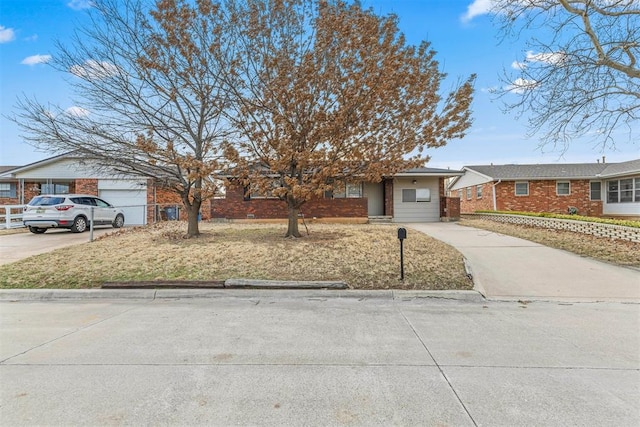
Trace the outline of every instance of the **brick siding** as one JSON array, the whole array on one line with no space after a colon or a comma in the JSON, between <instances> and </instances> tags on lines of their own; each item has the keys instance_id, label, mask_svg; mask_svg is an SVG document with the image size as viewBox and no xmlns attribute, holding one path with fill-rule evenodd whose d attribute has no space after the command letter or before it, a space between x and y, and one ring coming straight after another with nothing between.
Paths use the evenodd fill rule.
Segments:
<instances>
[{"instance_id":1,"label":"brick siding","mask_svg":"<svg viewBox=\"0 0 640 427\"><path fill-rule=\"evenodd\" d=\"M444 211L442 215L441 213L441 218L445 221L455 221L460 219L461 212L460 209L460 199L457 197L445 197L441 199L441 204L443 201Z\"/></svg>"},{"instance_id":2,"label":"brick siding","mask_svg":"<svg viewBox=\"0 0 640 427\"><path fill-rule=\"evenodd\" d=\"M384 214L387 216L394 216L393 201L394 197L393 192L393 179L384 179Z\"/></svg>"},{"instance_id":3,"label":"brick siding","mask_svg":"<svg viewBox=\"0 0 640 427\"><path fill-rule=\"evenodd\" d=\"M31 199L40 194L38 187L39 182L35 182L25 181L24 186L25 204L29 202ZM16 205L20 204L20 196L22 193L22 189L19 182L15 180L16 188L16 198L0 198L0 205Z\"/></svg>"},{"instance_id":4,"label":"brick siding","mask_svg":"<svg viewBox=\"0 0 640 427\"><path fill-rule=\"evenodd\" d=\"M180 196L175 192L167 188L160 187L156 187L154 192L153 187L153 180L148 181L147 203L151 206L157 203L160 216L159 218L163 218L162 211L164 208L168 207L179 206L180 220L187 220L187 213ZM220 199L208 199L202 202L200 212L202 221L211 219L212 211L212 205ZM155 192L155 201L154 198L154 194Z\"/></svg>"},{"instance_id":5,"label":"brick siding","mask_svg":"<svg viewBox=\"0 0 640 427\"><path fill-rule=\"evenodd\" d=\"M98 179L76 179L70 184L69 193L83 194L90 195L98 196Z\"/></svg>"},{"instance_id":6,"label":"brick siding","mask_svg":"<svg viewBox=\"0 0 640 427\"><path fill-rule=\"evenodd\" d=\"M242 219L281 219L289 217L286 203L280 199L260 198L255 198L245 201L243 188L239 186L231 186L227 188L226 199L215 199L211 206L211 218ZM368 218L367 198L342 198L330 199L318 198L306 202L299 211L307 218Z\"/></svg>"},{"instance_id":7,"label":"brick siding","mask_svg":"<svg viewBox=\"0 0 640 427\"><path fill-rule=\"evenodd\" d=\"M525 196L515 196L515 181L504 181L495 185L496 195L496 210L501 211L567 213L569 207L576 207L579 215L598 217L602 217L603 201L590 201L590 180L570 180L570 195L556 195L556 180L537 180L533 181L526 181L529 185L529 194ZM479 210L494 210L493 201L493 183L486 183L481 185L482 189L482 195L479 199L476 194L476 186L471 187L471 199L467 199L466 187L462 189L461 200L461 213L472 213Z\"/></svg>"}]
</instances>

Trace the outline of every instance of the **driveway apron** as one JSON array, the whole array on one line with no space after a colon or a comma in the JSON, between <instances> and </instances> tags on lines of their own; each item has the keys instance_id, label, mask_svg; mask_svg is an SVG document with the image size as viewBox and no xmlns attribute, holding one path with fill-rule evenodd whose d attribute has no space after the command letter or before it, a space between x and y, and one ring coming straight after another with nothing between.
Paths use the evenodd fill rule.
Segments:
<instances>
[{"instance_id":1,"label":"driveway apron","mask_svg":"<svg viewBox=\"0 0 640 427\"><path fill-rule=\"evenodd\" d=\"M620 267L583 257L561 250L551 248L529 241L485 230L464 226L454 223L414 223L407 226L444 242L454 247L463 254L471 271L476 289L488 298L495 299L516 299L551 300L640 302L640 270L630 268Z\"/></svg>"}]
</instances>

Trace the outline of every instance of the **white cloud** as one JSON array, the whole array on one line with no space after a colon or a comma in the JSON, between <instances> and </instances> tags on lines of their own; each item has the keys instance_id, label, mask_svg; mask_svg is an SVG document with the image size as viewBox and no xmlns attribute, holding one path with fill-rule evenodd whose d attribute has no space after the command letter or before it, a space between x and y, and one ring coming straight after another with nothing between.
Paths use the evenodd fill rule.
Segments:
<instances>
[{"instance_id":1,"label":"white cloud","mask_svg":"<svg viewBox=\"0 0 640 427\"><path fill-rule=\"evenodd\" d=\"M468 6L467 11L460 19L465 23L470 21L477 16L487 14L490 12L492 5L492 0L473 0L473 3Z\"/></svg>"},{"instance_id":2,"label":"white cloud","mask_svg":"<svg viewBox=\"0 0 640 427\"><path fill-rule=\"evenodd\" d=\"M67 108L65 111L65 113L71 116L80 117L85 117L89 115L90 113L89 111L81 107L75 106L74 106Z\"/></svg>"},{"instance_id":3,"label":"white cloud","mask_svg":"<svg viewBox=\"0 0 640 427\"><path fill-rule=\"evenodd\" d=\"M89 80L94 79L104 79L118 74L118 69L114 64L104 61L87 60L84 64L71 66L69 70L71 73L78 77Z\"/></svg>"},{"instance_id":4,"label":"white cloud","mask_svg":"<svg viewBox=\"0 0 640 427\"><path fill-rule=\"evenodd\" d=\"M90 8L93 6L93 2L90 0L70 0L67 4L68 7L75 10L81 10Z\"/></svg>"},{"instance_id":5,"label":"white cloud","mask_svg":"<svg viewBox=\"0 0 640 427\"><path fill-rule=\"evenodd\" d=\"M33 35L25 38L24 40L29 42L32 41L37 41L38 39L38 35L36 34Z\"/></svg>"},{"instance_id":6,"label":"white cloud","mask_svg":"<svg viewBox=\"0 0 640 427\"><path fill-rule=\"evenodd\" d=\"M533 53L532 51L528 51L526 55L526 62L541 62L553 65L560 65L566 60L567 56L565 52L539 53Z\"/></svg>"},{"instance_id":7,"label":"white cloud","mask_svg":"<svg viewBox=\"0 0 640 427\"><path fill-rule=\"evenodd\" d=\"M518 94L521 94L528 90L534 89L538 84L538 82L534 80L530 80L519 78L517 78L512 84L505 87L504 89L507 91Z\"/></svg>"},{"instance_id":8,"label":"white cloud","mask_svg":"<svg viewBox=\"0 0 640 427\"><path fill-rule=\"evenodd\" d=\"M525 62L513 61L511 65L511 68L518 70L523 70L527 68L527 63Z\"/></svg>"},{"instance_id":9,"label":"white cloud","mask_svg":"<svg viewBox=\"0 0 640 427\"><path fill-rule=\"evenodd\" d=\"M22 60L21 64L32 66L37 64L41 64L49 62L51 59L51 55L43 55L37 54L39 55L34 55L27 57L26 58Z\"/></svg>"},{"instance_id":10,"label":"white cloud","mask_svg":"<svg viewBox=\"0 0 640 427\"><path fill-rule=\"evenodd\" d=\"M4 43L13 41L15 38L15 33L13 29L11 28L4 28L6 27L0 25L0 43Z\"/></svg>"}]
</instances>

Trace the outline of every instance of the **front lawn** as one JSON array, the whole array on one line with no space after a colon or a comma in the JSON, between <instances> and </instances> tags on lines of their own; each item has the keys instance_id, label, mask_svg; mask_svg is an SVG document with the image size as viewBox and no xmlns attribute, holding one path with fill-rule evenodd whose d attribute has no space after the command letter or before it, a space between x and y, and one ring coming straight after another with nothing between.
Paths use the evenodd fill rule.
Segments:
<instances>
[{"instance_id":1,"label":"front lawn","mask_svg":"<svg viewBox=\"0 0 640 427\"><path fill-rule=\"evenodd\" d=\"M450 246L411 229L405 242L405 281L400 282L399 243L395 226L313 224L309 226L310 235L300 239L285 239L286 224L227 224L201 223L202 236L194 239L182 239L187 224L179 222L164 222L156 225L114 232L95 241L36 256L0 267L0 288L88 288L99 287L105 282L129 281L196 280L201 281L234 278L280 280L343 280L353 289L472 289L472 284L465 274L462 255Z\"/></svg>"}]
</instances>

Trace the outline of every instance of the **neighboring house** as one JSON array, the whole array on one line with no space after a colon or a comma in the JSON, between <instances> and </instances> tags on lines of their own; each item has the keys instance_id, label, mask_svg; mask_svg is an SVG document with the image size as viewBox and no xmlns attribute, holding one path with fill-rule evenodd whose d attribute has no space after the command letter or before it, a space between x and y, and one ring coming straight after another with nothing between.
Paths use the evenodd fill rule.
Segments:
<instances>
[{"instance_id":1,"label":"neighboring house","mask_svg":"<svg viewBox=\"0 0 640 427\"><path fill-rule=\"evenodd\" d=\"M355 180L338 184L337 189L305 203L299 211L306 218L323 218L346 219L365 222L371 219L399 222L428 222L455 219L459 217L457 200L445 197L445 178L462 175L462 171L453 171L445 169L418 168L408 170L385 179L379 183L362 182ZM224 198L215 200L211 213L211 218L240 219L282 219L288 216L286 204L277 198L251 190L251 185L242 186L231 178L227 180L226 194Z\"/></svg>"},{"instance_id":2,"label":"neighboring house","mask_svg":"<svg viewBox=\"0 0 640 427\"><path fill-rule=\"evenodd\" d=\"M456 178L448 185L449 194L460 198L461 213L470 213L479 210L516 211L566 213L574 207L578 214L587 216L640 217L640 159L618 163L549 164L527 165L495 165L467 166L463 168L464 175Z\"/></svg>"},{"instance_id":3,"label":"neighboring house","mask_svg":"<svg viewBox=\"0 0 640 427\"><path fill-rule=\"evenodd\" d=\"M2 178L3 174L8 171L17 168L17 166L0 166L0 205L7 205L16 204L18 188L18 184L15 179L7 178Z\"/></svg>"},{"instance_id":4,"label":"neighboring house","mask_svg":"<svg viewBox=\"0 0 640 427\"><path fill-rule=\"evenodd\" d=\"M0 173L0 205L15 205L26 204L34 197L40 194L59 194L78 193L95 195L104 199L113 205L124 208L126 225L142 225L153 221L160 216L160 209L166 205L181 206L181 201L176 194L155 185L154 180L138 177L125 177L116 173L111 174L92 166L92 162L72 154L64 154L19 167L3 167ZM208 219L210 204L203 204L202 219Z\"/></svg>"}]
</instances>

